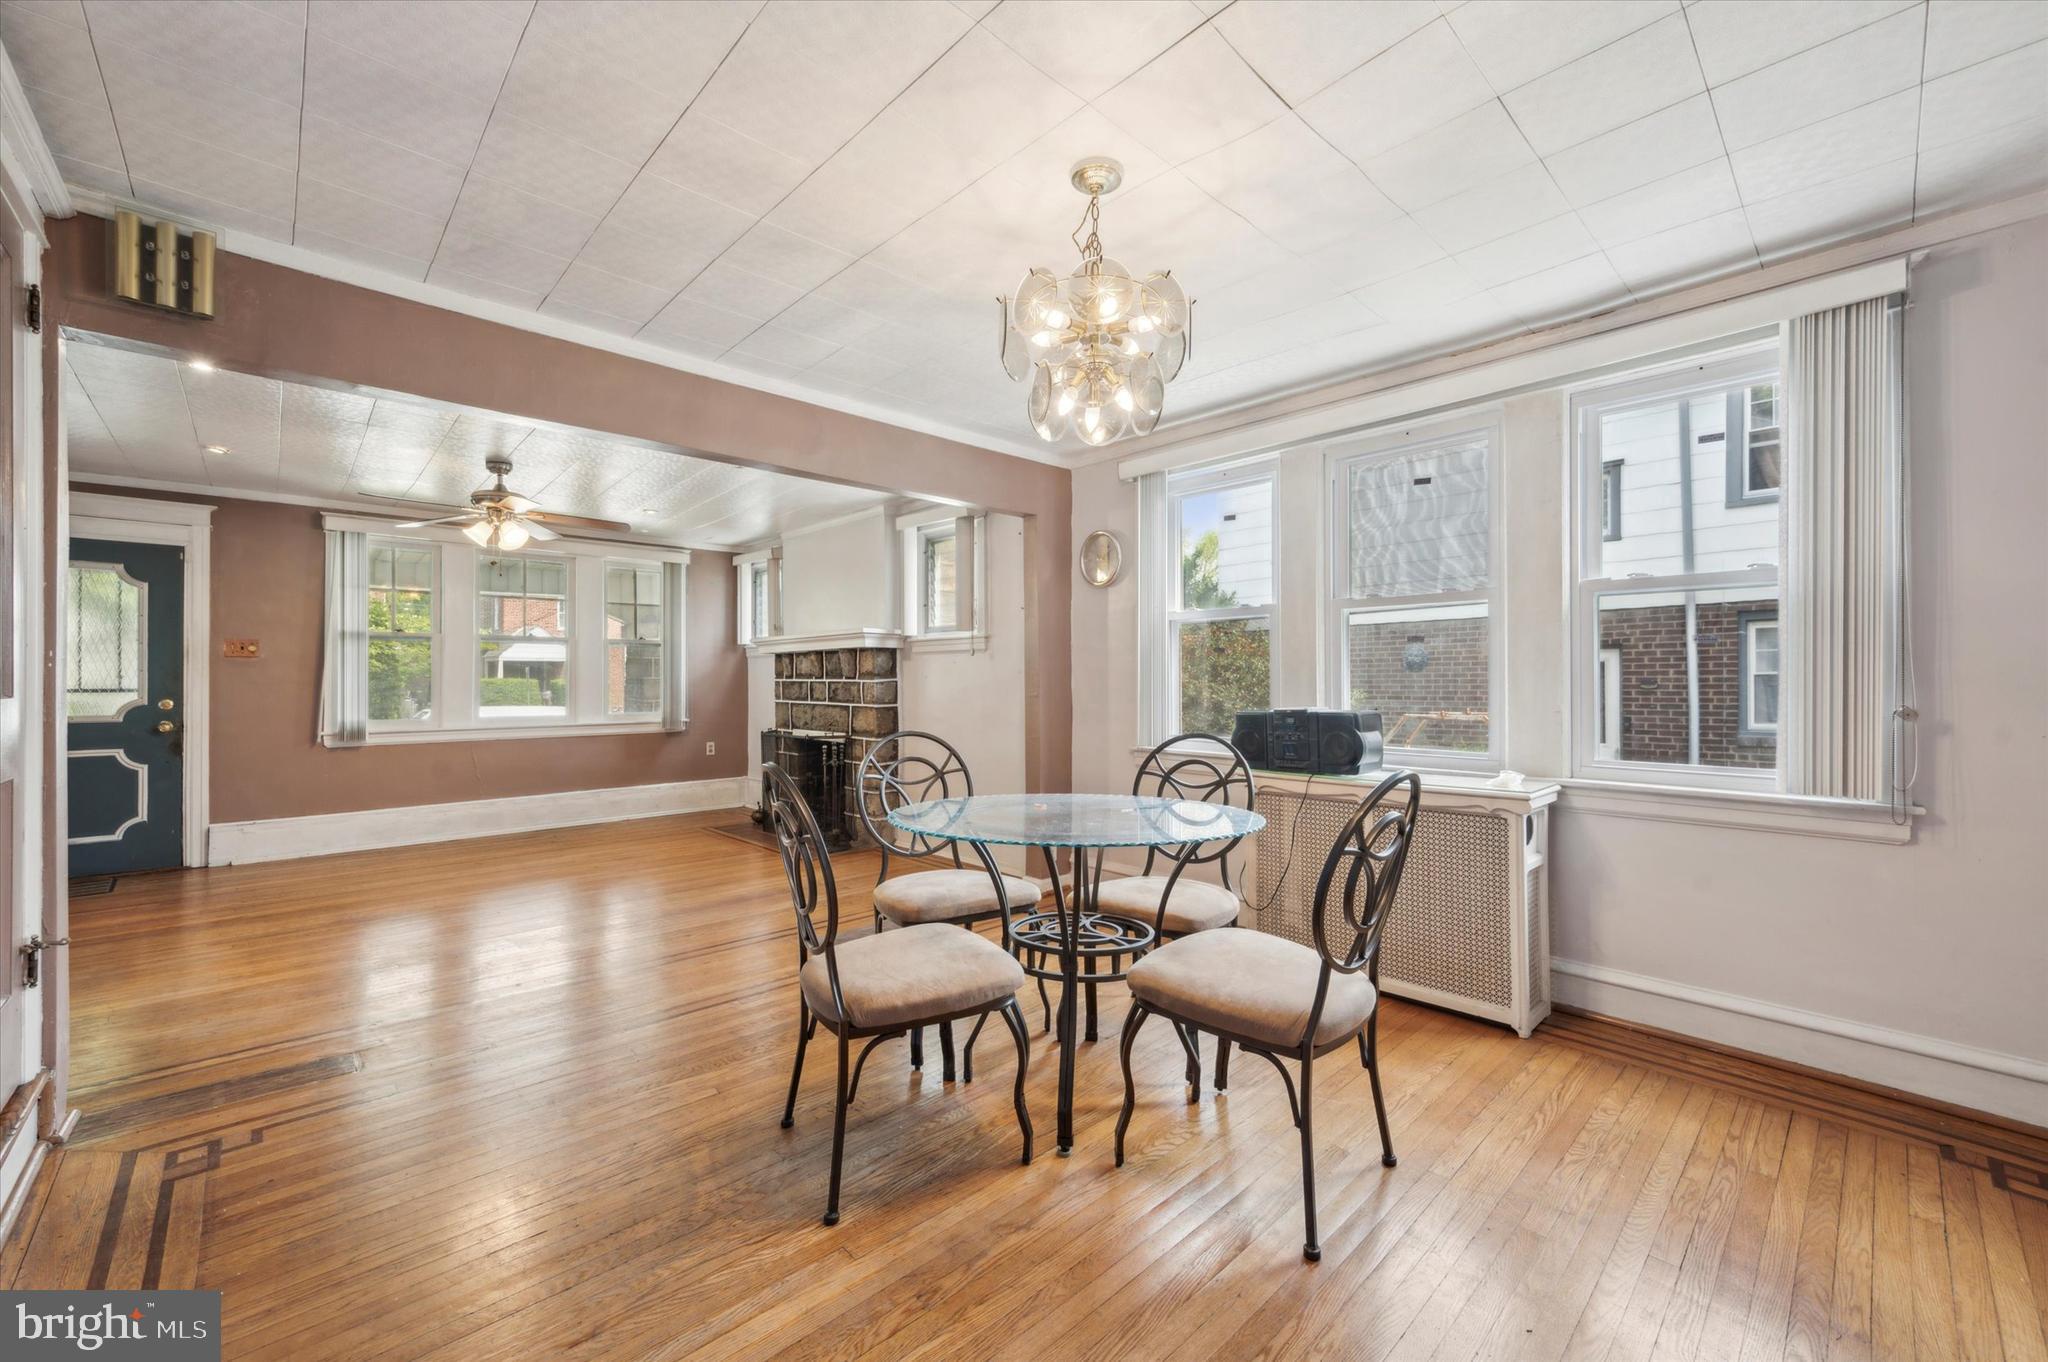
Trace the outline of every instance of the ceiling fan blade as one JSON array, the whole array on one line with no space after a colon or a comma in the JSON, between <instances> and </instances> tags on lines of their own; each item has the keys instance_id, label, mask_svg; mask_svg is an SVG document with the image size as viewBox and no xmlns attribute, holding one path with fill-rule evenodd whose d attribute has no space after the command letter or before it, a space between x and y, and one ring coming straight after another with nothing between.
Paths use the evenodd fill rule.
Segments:
<instances>
[{"instance_id":1,"label":"ceiling fan blade","mask_svg":"<svg viewBox=\"0 0 2048 1362\"><path fill-rule=\"evenodd\" d=\"M560 513L535 510L524 514L528 520L544 521L552 525L567 528L597 529L624 533L631 531L632 525L622 522L568 515Z\"/></svg>"},{"instance_id":2,"label":"ceiling fan blade","mask_svg":"<svg viewBox=\"0 0 2048 1362\"><path fill-rule=\"evenodd\" d=\"M538 509L538 504L519 494L513 493L499 499L498 504L504 509L516 515L524 515Z\"/></svg>"},{"instance_id":3,"label":"ceiling fan blade","mask_svg":"<svg viewBox=\"0 0 2048 1362\"><path fill-rule=\"evenodd\" d=\"M520 516L519 521L525 527L532 538L544 541L556 540L560 538L559 534L531 516Z\"/></svg>"},{"instance_id":4,"label":"ceiling fan blade","mask_svg":"<svg viewBox=\"0 0 2048 1362\"><path fill-rule=\"evenodd\" d=\"M479 517L473 511L429 520L420 520L397 523L394 528L403 529L427 527L441 525L470 523Z\"/></svg>"}]
</instances>

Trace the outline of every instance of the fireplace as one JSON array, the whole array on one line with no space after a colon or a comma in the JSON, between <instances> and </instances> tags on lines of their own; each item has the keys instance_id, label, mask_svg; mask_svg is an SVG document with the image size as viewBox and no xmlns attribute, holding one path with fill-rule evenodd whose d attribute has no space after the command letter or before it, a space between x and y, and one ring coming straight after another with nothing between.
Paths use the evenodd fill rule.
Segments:
<instances>
[{"instance_id":1,"label":"fireplace","mask_svg":"<svg viewBox=\"0 0 2048 1362\"><path fill-rule=\"evenodd\" d=\"M761 761L778 766L788 775L812 810L830 848L837 850L852 846L853 830L847 815L850 774L846 768L847 739L839 735L772 728L761 733ZM754 821L766 827L768 788L764 780L761 803L754 815Z\"/></svg>"},{"instance_id":2,"label":"fireplace","mask_svg":"<svg viewBox=\"0 0 2048 1362\"><path fill-rule=\"evenodd\" d=\"M815 788L797 779L833 846L869 841L857 815L856 784L860 763L874 743L899 728L898 652L891 647L839 647L779 652L775 655L775 726L762 733L762 761L782 763L794 779L798 773L776 755L785 755L830 783ZM836 763L836 773L828 776L825 768Z\"/></svg>"}]
</instances>

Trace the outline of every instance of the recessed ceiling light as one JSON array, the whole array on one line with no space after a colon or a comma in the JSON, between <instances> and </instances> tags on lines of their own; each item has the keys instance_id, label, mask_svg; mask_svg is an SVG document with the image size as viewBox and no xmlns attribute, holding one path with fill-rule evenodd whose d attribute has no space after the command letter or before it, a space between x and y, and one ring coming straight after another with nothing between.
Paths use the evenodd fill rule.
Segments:
<instances>
[{"instance_id":1,"label":"recessed ceiling light","mask_svg":"<svg viewBox=\"0 0 2048 1362\"><path fill-rule=\"evenodd\" d=\"M645 516L660 515L660 509L655 507L643 507L639 509L638 514Z\"/></svg>"},{"instance_id":2,"label":"recessed ceiling light","mask_svg":"<svg viewBox=\"0 0 2048 1362\"><path fill-rule=\"evenodd\" d=\"M209 455L218 456L228 455L231 451L229 447L217 444L204 446L204 452Z\"/></svg>"},{"instance_id":3,"label":"recessed ceiling light","mask_svg":"<svg viewBox=\"0 0 2048 1362\"><path fill-rule=\"evenodd\" d=\"M211 361L204 359L193 359L188 361L188 367L199 372L214 372L216 367Z\"/></svg>"}]
</instances>

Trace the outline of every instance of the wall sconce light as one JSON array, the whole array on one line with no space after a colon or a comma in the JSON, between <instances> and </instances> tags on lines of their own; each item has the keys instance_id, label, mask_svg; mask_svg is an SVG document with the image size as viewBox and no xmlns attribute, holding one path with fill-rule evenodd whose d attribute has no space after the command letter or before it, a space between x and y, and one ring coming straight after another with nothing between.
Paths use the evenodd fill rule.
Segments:
<instances>
[{"instance_id":1,"label":"wall sconce light","mask_svg":"<svg viewBox=\"0 0 2048 1362\"><path fill-rule=\"evenodd\" d=\"M145 222L133 211L122 210L115 213L113 276L115 296L135 303L202 318L214 317L215 234L197 229L181 230L178 224L165 220Z\"/></svg>"}]
</instances>

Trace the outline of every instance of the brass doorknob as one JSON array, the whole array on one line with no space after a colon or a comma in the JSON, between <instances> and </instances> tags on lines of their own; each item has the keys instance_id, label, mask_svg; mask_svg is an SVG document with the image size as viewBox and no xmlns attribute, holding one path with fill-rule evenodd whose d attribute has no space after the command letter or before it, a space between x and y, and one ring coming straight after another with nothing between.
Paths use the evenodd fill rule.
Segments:
<instances>
[{"instance_id":1,"label":"brass doorknob","mask_svg":"<svg viewBox=\"0 0 2048 1362\"><path fill-rule=\"evenodd\" d=\"M157 702L157 706L160 710L167 711L174 709L175 703L171 698L167 697L161 699Z\"/></svg>"},{"instance_id":2,"label":"brass doorknob","mask_svg":"<svg viewBox=\"0 0 2048 1362\"><path fill-rule=\"evenodd\" d=\"M167 734L175 731L175 724L171 721L165 720L159 722L155 727L157 732L163 734Z\"/></svg>"}]
</instances>

